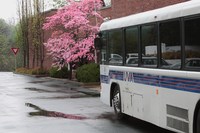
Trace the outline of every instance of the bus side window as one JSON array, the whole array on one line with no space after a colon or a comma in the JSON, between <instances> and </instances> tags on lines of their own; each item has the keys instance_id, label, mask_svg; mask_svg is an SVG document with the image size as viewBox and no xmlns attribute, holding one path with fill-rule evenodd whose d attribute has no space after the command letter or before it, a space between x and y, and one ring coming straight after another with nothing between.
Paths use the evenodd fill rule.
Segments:
<instances>
[{"instance_id":1,"label":"bus side window","mask_svg":"<svg viewBox=\"0 0 200 133\"><path fill-rule=\"evenodd\" d=\"M155 64L152 62L151 61L152 59L157 60L157 31L156 26L157 25L154 24L150 25L145 25L141 27L141 44L143 56L142 54L142 60L141 65L145 67L157 67L157 62L156 60L156 64Z\"/></svg>"},{"instance_id":2,"label":"bus side window","mask_svg":"<svg viewBox=\"0 0 200 133\"><path fill-rule=\"evenodd\" d=\"M125 47L126 63L125 61L126 65L133 66L138 66L138 52L139 54L138 45L139 41L138 36L138 27L135 26L135 27L126 28L125 31Z\"/></svg>"},{"instance_id":3,"label":"bus side window","mask_svg":"<svg viewBox=\"0 0 200 133\"><path fill-rule=\"evenodd\" d=\"M123 48L122 43L123 45L122 40L122 30L113 30L109 32L108 35L108 56L107 54L108 58L108 63L112 65L122 65L123 63Z\"/></svg>"},{"instance_id":4,"label":"bus side window","mask_svg":"<svg viewBox=\"0 0 200 133\"><path fill-rule=\"evenodd\" d=\"M102 44L101 49L101 56L100 54L101 58L101 64L107 64L107 53L106 55L107 51L107 39L108 41L107 36L107 32L102 32L101 41Z\"/></svg>"},{"instance_id":5,"label":"bus side window","mask_svg":"<svg viewBox=\"0 0 200 133\"><path fill-rule=\"evenodd\" d=\"M200 17L198 18L186 20L184 26L185 24L185 58L185 68L198 69L199 71L200 67L200 37L199 39L200 31Z\"/></svg>"},{"instance_id":6,"label":"bus side window","mask_svg":"<svg viewBox=\"0 0 200 133\"><path fill-rule=\"evenodd\" d=\"M161 61L162 59L160 66L161 64L161 68L176 69L180 69L181 67L181 53L180 32L180 21L178 20L175 20L171 21L160 23L159 27L160 31L160 44L159 44L161 48Z\"/></svg>"}]
</instances>

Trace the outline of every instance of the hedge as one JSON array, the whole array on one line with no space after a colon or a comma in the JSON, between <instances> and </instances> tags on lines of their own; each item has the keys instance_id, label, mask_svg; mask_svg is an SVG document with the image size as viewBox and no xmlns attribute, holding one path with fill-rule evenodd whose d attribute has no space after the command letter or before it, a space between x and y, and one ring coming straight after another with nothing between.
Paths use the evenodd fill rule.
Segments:
<instances>
[{"instance_id":1,"label":"hedge","mask_svg":"<svg viewBox=\"0 0 200 133\"><path fill-rule=\"evenodd\" d=\"M100 69L99 65L94 63L89 63L91 64L86 64L78 68L76 72L76 77L79 82L85 82L83 83L94 82L99 82L100 80L100 72L99 68Z\"/></svg>"}]
</instances>

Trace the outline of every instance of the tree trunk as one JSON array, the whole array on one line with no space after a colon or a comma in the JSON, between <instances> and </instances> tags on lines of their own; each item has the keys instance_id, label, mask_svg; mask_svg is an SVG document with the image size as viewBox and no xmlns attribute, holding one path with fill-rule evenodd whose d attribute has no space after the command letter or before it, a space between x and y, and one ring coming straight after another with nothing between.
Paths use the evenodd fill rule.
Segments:
<instances>
[{"instance_id":1,"label":"tree trunk","mask_svg":"<svg viewBox=\"0 0 200 133\"><path fill-rule=\"evenodd\" d=\"M69 68L70 66L69 70L70 68L69 73L69 79L72 80L72 63L69 63Z\"/></svg>"}]
</instances>

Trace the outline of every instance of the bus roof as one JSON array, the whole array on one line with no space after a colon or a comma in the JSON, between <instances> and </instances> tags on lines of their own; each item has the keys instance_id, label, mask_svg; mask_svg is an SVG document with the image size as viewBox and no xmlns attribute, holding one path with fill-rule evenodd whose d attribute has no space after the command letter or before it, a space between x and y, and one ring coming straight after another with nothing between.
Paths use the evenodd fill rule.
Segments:
<instances>
[{"instance_id":1,"label":"bus roof","mask_svg":"<svg viewBox=\"0 0 200 133\"><path fill-rule=\"evenodd\" d=\"M100 27L100 31L114 29L119 28L136 25L159 21L164 20L166 20L176 18L200 13L200 1L198 0L192 0L194 1L190 1L177 4L161 8L153 10L140 13L131 15L124 17L107 21L107 22L102 23L102 24Z\"/></svg>"}]
</instances>

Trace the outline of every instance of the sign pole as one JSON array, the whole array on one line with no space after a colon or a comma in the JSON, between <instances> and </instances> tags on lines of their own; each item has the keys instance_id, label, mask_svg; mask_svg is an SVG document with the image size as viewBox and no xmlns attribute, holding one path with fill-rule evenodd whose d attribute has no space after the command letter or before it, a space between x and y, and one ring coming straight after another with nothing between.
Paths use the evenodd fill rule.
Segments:
<instances>
[{"instance_id":1,"label":"sign pole","mask_svg":"<svg viewBox=\"0 0 200 133\"><path fill-rule=\"evenodd\" d=\"M16 72L17 65L16 54L15 57L15 70Z\"/></svg>"},{"instance_id":2,"label":"sign pole","mask_svg":"<svg viewBox=\"0 0 200 133\"><path fill-rule=\"evenodd\" d=\"M17 67L17 60L16 57L17 59L17 54L19 50L19 48L11 48L11 49L15 56L15 71Z\"/></svg>"}]
</instances>

